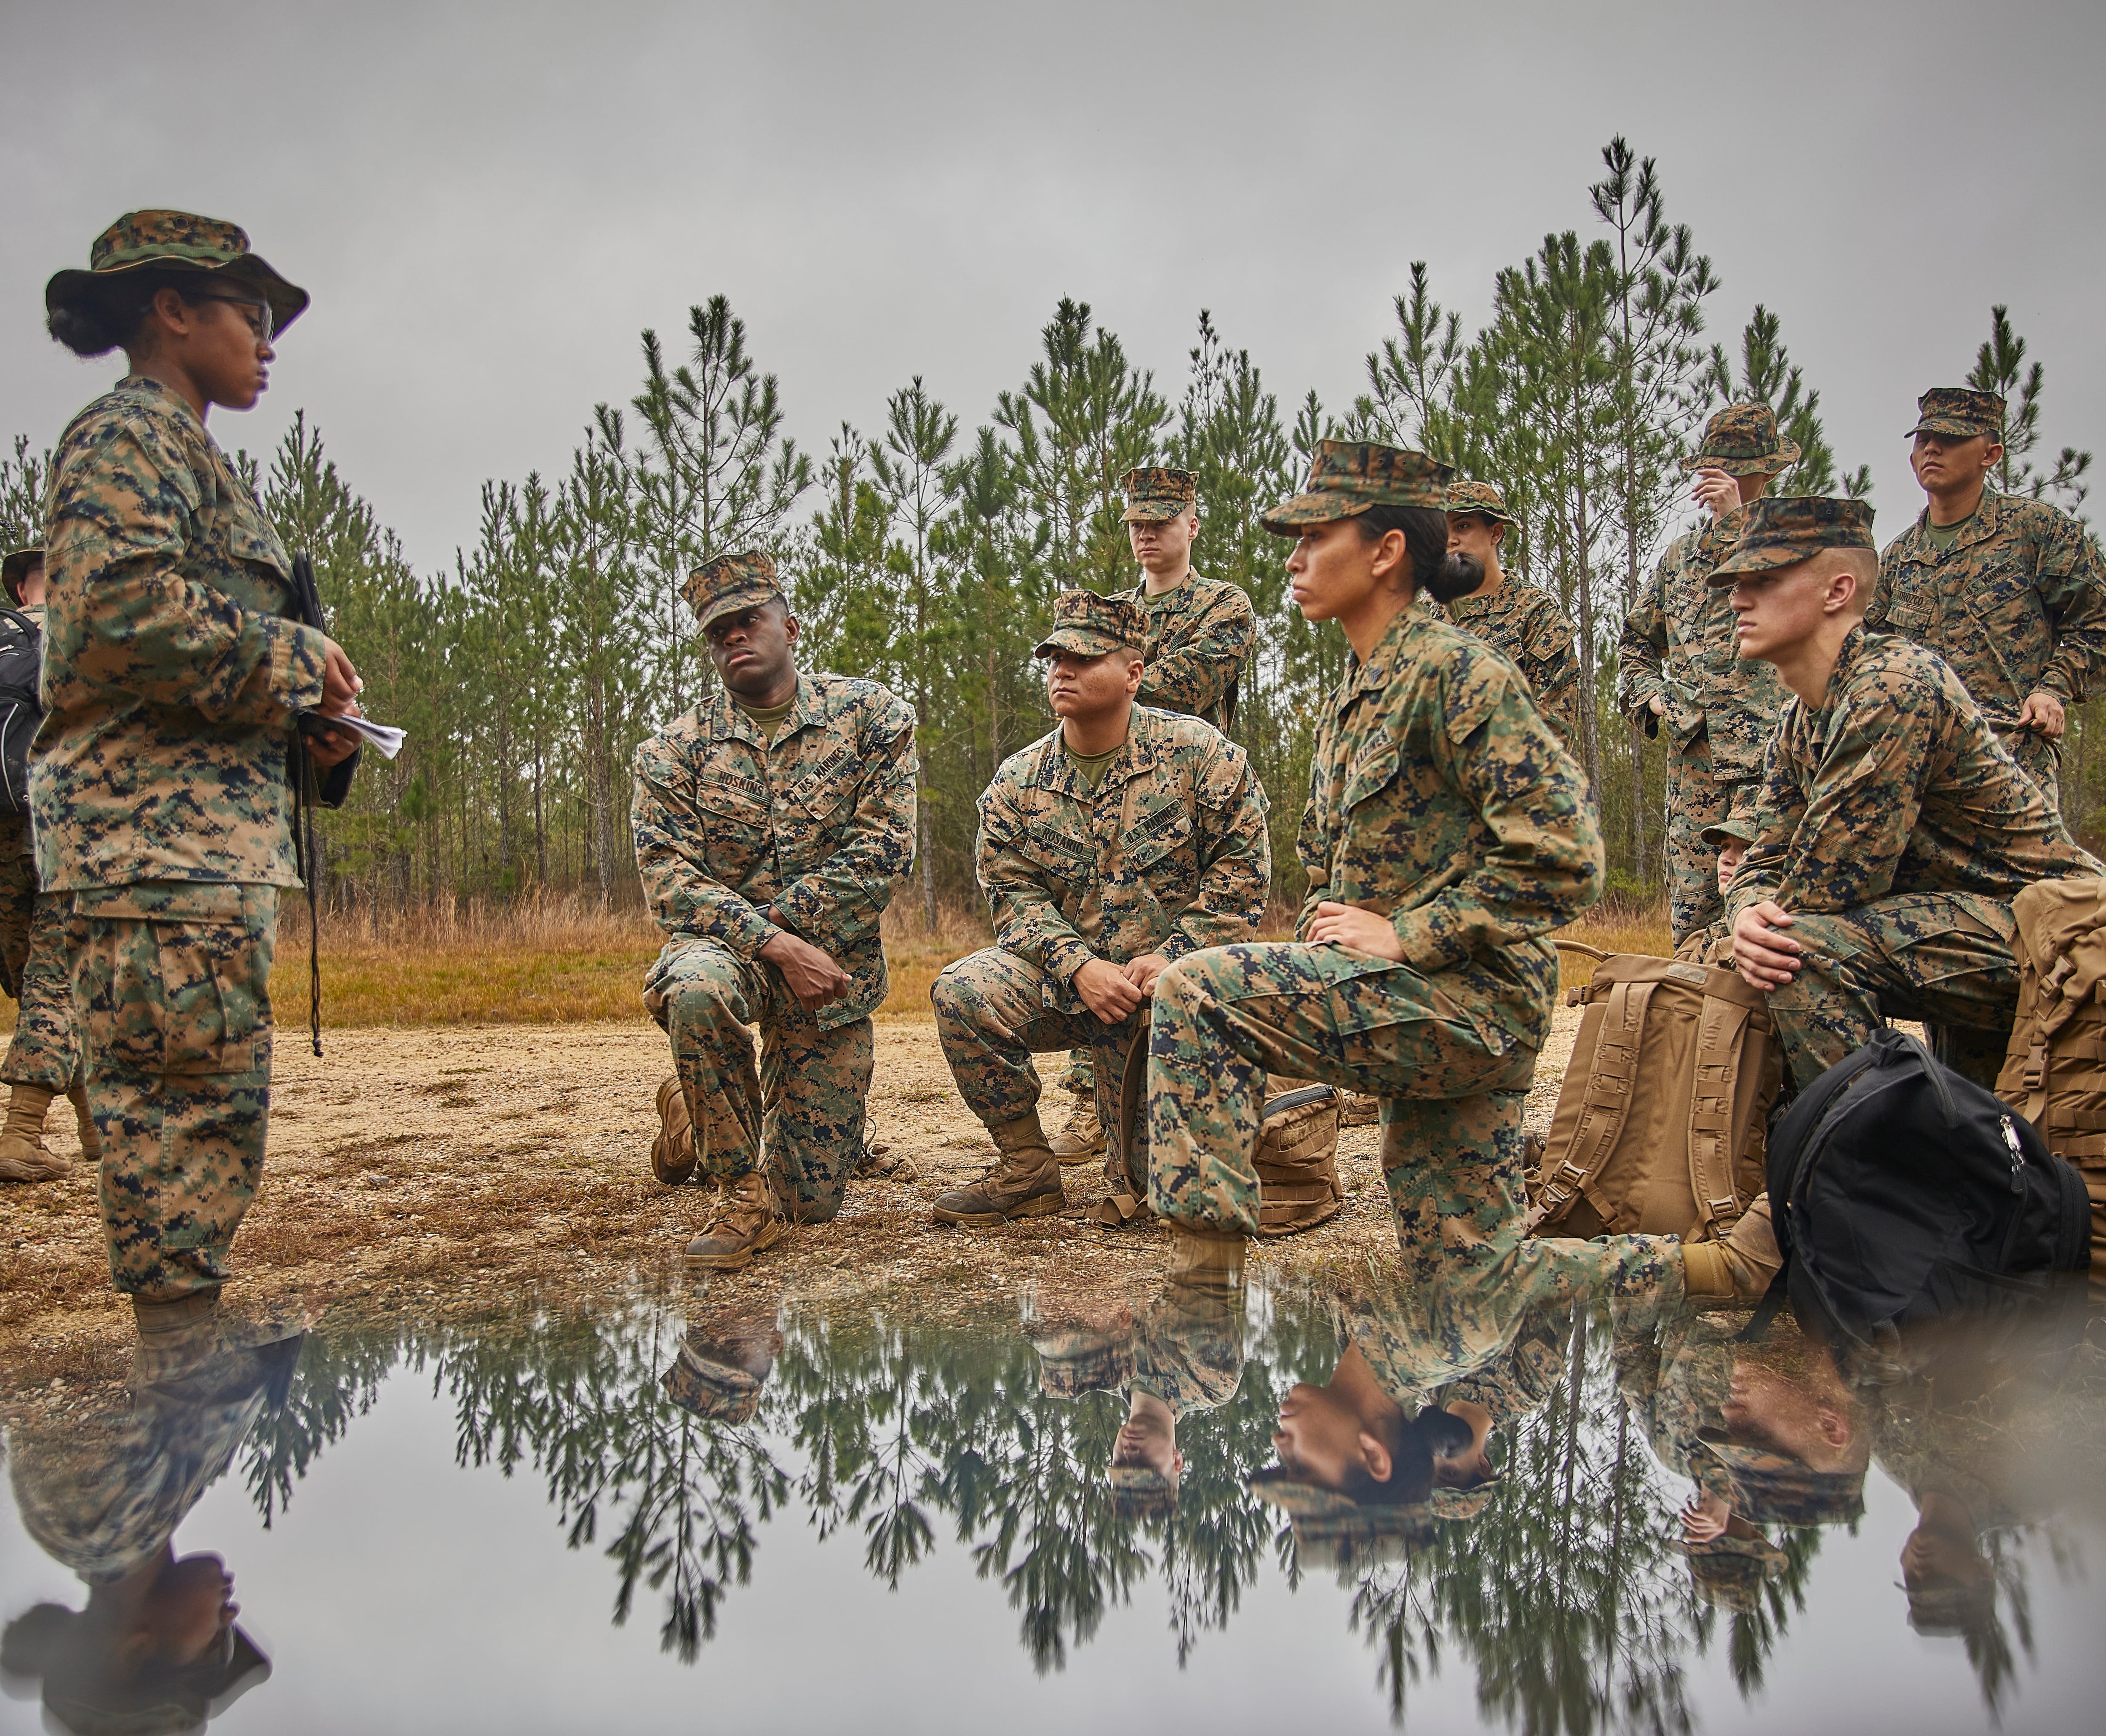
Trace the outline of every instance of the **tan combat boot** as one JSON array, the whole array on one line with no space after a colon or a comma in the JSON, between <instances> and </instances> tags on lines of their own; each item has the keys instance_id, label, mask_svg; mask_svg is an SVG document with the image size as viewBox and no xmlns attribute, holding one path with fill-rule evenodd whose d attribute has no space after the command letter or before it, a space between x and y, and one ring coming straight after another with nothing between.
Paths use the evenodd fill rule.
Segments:
<instances>
[{"instance_id":1,"label":"tan combat boot","mask_svg":"<svg viewBox=\"0 0 2106 1736\"><path fill-rule=\"evenodd\" d=\"M705 1231L686 1245L685 1262L691 1273L742 1270L756 1254L771 1246L782 1237L786 1226L768 1178L757 1170L740 1176L721 1192L715 1215Z\"/></svg>"},{"instance_id":2,"label":"tan combat boot","mask_svg":"<svg viewBox=\"0 0 2106 1736\"><path fill-rule=\"evenodd\" d=\"M83 1161L99 1163L102 1153L98 1135L87 1099L84 1085L76 1083L65 1094L75 1113L77 1134L81 1144Z\"/></svg>"},{"instance_id":3,"label":"tan combat boot","mask_svg":"<svg viewBox=\"0 0 2106 1736\"><path fill-rule=\"evenodd\" d=\"M1686 1292L1690 1304L1698 1309L1752 1309L1760 1303L1781 1266L1781 1255L1775 1239L1767 1194L1759 1197L1722 1240L1688 1245L1683 1249Z\"/></svg>"},{"instance_id":4,"label":"tan combat boot","mask_svg":"<svg viewBox=\"0 0 2106 1736\"><path fill-rule=\"evenodd\" d=\"M1059 1213L1066 1204L1060 1166L1034 1109L1022 1118L989 1129L1001 1157L977 1183L943 1194L933 1205L932 1215L934 1223L978 1228L995 1225L1009 1219Z\"/></svg>"},{"instance_id":5,"label":"tan combat boot","mask_svg":"<svg viewBox=\"0 0 2106 1736\"><path fill-rule=\"evenodd\" d=\"M1167 1277L1171 1285L1206 1294L1239 1296L1243 1291L1247 1242L1241 1232L1225 1232L1175 1223L1172 1224L1172 1253Z\"/></svg>"},{"instance_id":6,"label":"tan combat boot","mask_svg":"<svg viewBox=\"0 0 2106 1736\"><path fill-rule=\"evenodd\" d=\"M1050 1147L1058 1163L1065 1166L1082 1165L1103 1157L1107 1148L1106 1136L1096 1110L1094 1091L1073 1094L1068 1118L1051 1139Z\"/></svg>"},{"instance_id":7,"label":"tan combat boot","mask_svg":"<svg viewBox=\"0 0 2106 1736\"><path fill-rule=\"evenodd\" d=\"M1373 1125L1380 1120L1380 1100L1373 1096L1342 1089L1338 1095L1341 1128L1351 1128Z\"/></svg>"},{"instance_id":8,"label":"tan combat boot","mask_svg":"<svg viewBox=\"0 0 2106 1736\"><path fill-rule=\"evenodd\" d=\"M219 1291L216 1287L170 1301L151 1302L134 1297L133 1307L138 1340L133 1359L133 1381L141 1385L173 1382L205 1365L219 1349L218 1322Z\"/></svg>"},{"instance_id":9,"label":"tan combat boot","mask_svg":"<svg viewBox=\"0 0 2106 1736\"><path fill-rule=\"evenodd\" d=\"M661 1133L654 1139L650 1154L653 1173L660 1182L670 1186L684 1183L697 1166L698 1157L692 1122L677 1074L663 1081L656 1093L656 1107L661 1123Z\"/></svg>"},{"instance_id":10,"label":"tan combat boot","mask_svg":"<svg viewBox=\"0 0 2106 1736\"><path fill-rule=\"evenodd\" d=\"M27 1183L55 1179L65 1174L68 1164L43 1145L42 1134L46 1114L54 1094L46 1088L13 1085L4 1128L0 1128L0 1180Z\"/></svg>"}]
</instances>

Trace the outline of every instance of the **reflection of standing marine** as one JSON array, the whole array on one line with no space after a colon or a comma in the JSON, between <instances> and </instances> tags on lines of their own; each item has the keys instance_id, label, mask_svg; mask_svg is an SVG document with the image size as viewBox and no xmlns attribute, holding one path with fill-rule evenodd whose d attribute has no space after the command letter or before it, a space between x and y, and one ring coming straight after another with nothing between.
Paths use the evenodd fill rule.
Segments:
<instances>
[{"instance_id":1,"label":"reflection of standing marine","mask_svg":"<svg viewBox=\"0 0 2106 1736\"><path fill-rule=\"evenodd\" d=\"M16 682L5 695L6 782L10 806L0 808L0 979L18 1004L16 1027L0 1076L11 1089L6 1125L0 1131L0 1181L39 1181L64 1175L67 1164L42 1145L42 1130L52 1098L65 1092L74 1106L84 1159L96 1161L101 1155L80 1074L68 977L66 931L72 900L64 893L40 893L27 807L26 765L18 783L15 749L37 728L42 709L38 693L46 587L43 548L34 546L10 552L0 570L8 604L34 631L25 634L18 621L0 618L0 668L20 667Z\"/></svg>"},{"instance_id":2,"label":"reflection of standing marine","mask_svg":"<svg viewBox=\"0 0 2106 1736\"><path fill-rule=\"evenodd\" d=\"M879 924L898 880L912 866L916 764L912 712L887 690L871 681L797 670L793 655L799 628L765 554L719 555L695 571L685 588L724 686L637 751L633 825L639 868L654 917L668 940L645 978L645 1004L670 1035L677 1074L658 1094L664 1130L652 1160L662 1179L681 1181L698 1165L723 1190L719 1210L686 1255L698 1269L738 1269L781 1237L785 1216L823 1222L839 1212L852 1165L860 1154L875 1045L870 1016L888 992ZM757 1078L750 1025L760 1025L763 1050Z\"/></svg>"},{"instance_id":3,"label":"reflection of standing marine","mask_svg":"<svg viewBox=\"0 0 2106 1736\"><path fill-rule=\"evenodd\" d=\"M299 884L290 821L293 723L302 712L346 713L360 683L342 649L301 622L289 555L254 497L205 427L212 405L245 410L262 391L274 338L309 300L253 253L235 226L173 212L141 212L125 217L95 242L89 271L60 271L46 289L52 334L83 356L125 347L129 374L73 419L56 448L49 499L45 702L29 783L40 885L73 901L72 999L87 1063L87 1092L103 1146L101 1196L114 1282L134 1303L146 1357L209 1333L230 1251L265 1159L272 1032L268 985L280 888ZM340 802L356 760L356 738L339 732L307 740L309 759L331 770L320 798Z\"/></svg>"}]
</instances>

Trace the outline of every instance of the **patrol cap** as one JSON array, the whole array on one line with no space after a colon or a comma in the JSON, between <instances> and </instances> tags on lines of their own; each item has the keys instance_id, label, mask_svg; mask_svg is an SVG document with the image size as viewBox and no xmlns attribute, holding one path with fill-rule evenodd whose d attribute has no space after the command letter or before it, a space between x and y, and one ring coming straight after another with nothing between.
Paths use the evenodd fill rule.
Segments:
<instances>
[{"instance_id":1,"label":"patrol cap","mask_svg":"<svg viewBox=\"0 0 2106 1736\"><path fill-rule=\"evenodd\" d=\"M674 1403L704 1420L737 1425L750 1421L757 1411L768 1375L782 1345L782 1335L769 1324L741 1322L714 1328L691 1328L661 1383Z\"/></svg>"},{"instance_id":2,"label":"patrol cap","mask_svg":"<svg viewBox=\"0 0 2106 1736\"><path fill-rule=\"evenodd\" d=\"M1122 1518L1147 1518L1167 1516L1176 1510L1180 1484L1179 1477L1144 1465L1113 1464L1109 1470L1113 1512Z\"/></svg>"},{"instance_id":3,"label":"patrol cap","mask_svg":"<svg viewBox=\"0 0 2106 1736\"><path fill-rule=\"evenodd\" d=\"M1778 474L1798 461L1802 453L1798 443L1781 436L1773 411L1766 404L1754 403L1730 405L1709 418L1699 450L1680 462L1685 473L1713 468L1736 477Z\"/></svg>"},{"instance_id":4,"label":"patrol cap","mask_svg":"<svg viewBox=\"0 0 2106 1736\"><path fill-rule=\"evenodd\" d=\"M1853 1523L1863 1512L1864 1469L1821 1472L1765 1444L1741 1443L1715 1428L1699 1431L1699 1438L1724 1468L1733 1488L1732 1510L1752 1524L1809 1526Z\"/></svg>"},{"instance_id":5,"label":"patrol cap","mask_svg":"<svg viewBox=\"0 0 2106 1736\"><path fill-rule=\"evenodd\" d=\"M1123 518L1127 523L1161 521L1194 510L1196 501L1196 474L1191 471L1154 467L1140 467L1129 471L1122 484L1128 502Z\"/></svg>"},{"instance_id":6,"label":"patrol cap","mask_svg":"<svg viewBox=\"0 0 2106 1736\"><path fill-rule=\"evenodd\" d=\"M1713 588L1729 587L1740 573L1769 571L1795 565L1827 548L1875 549L1871 532L1873 508L1864 500L1817 496L1764 496L1750 503L1743 533L1734 548L1705 581Z\"/></svg>"},{"instance_id":7,"label":"patrol cap","mask_svg":"<svg viewBox=\"0 0 2106 1736\"><path fill-rule=\"evenodd\" d=\"M705 629L719 615L773 601L787 603L787 598L777 580L774 562L764 552L750 551L715 556L692 572L683 588L683 595Z\"/></svg>"},{"instance_id":8,"label":"patrol cap","mask_svg":"<svg viewBox=\"0 0 2106 1736\"><path fill-rule=\"evenodd\" d=\"M20 586L30 568L43 562L45 552L41 543L18 548L10 551L0 562L0 587L4 588L9 598L19 606L20 601Z\"/></svg>"},{"instance_id":9,"label":"patrol cap","mask_svg":"<svg viewBox=\"0 0 2106 1736\"><path fill-rule=\"evenodd\" d=\"M48 280L45 293L47 311L75 305L132 273L151 268L225 277L246 284L259 293L270 309L273 333L282 332L309 305L309 293L291 284L252 251L246 231L230 222L178 211L156 209L130 212L116 221L92 244L89 268L61 270Z\"/></svg>"},{"instance_id":10,"label":"patrol cap","mask_svg":"<svg viewBox=\"0 0 2106 1736\"><path fill-rule=\"evenodd\" d=\"M2006 403L1999 394L1965 387L1936 387L1925 391L1918 400L1919 419L1908 433L1908 437L1927 432L1964 438L1980 436L1996 444L2003 443Z\"/></svg>"},{"instance_id":11,"label":"patrol cap","mask_svg":"<svg viewBox=\"0 0 2106 1736\"><path fill-rule=\"evenodd\" d=\"M1303 491L1279 503L1260 521L1274 535L1296 536L1302 526L1356 516L1378 505L1414 507L1445 512L1451 468L1424 453L1370 442L1326 440L1319 443Z\"/></svg>"},{"instance_id":12,"label":"patrol cap","mask_svg":"<svg viewBox=\"0 0 2106 1736\"><path fill-rule=\"evenodd\" d=\"M1751 1611L1758 1607L1763 1581L1788 1564L1786 1552L1759 1533L1748 1538L1724 1536L1706 1541L1683 1544L1695 1591L1701 1601L1732 1612Z\"/></svg>"},{"instance_id":13,"label":"patrol cap","mask_svg":"<svg viewBox=\"0 0 2106 1736\"><path fill-rule=\"evenodd\" d=\"M1445 509L1452 516L1476 515L1518 528L1519 521L1507 509L1502 493L1490 484L1464 478L1453 482L1447 490Z\"/></svg>"},{"instance_id":14,"label":"patrol cap","mask_svg":"<svg viewBox=\"0 0 2106 1736\"><path fill-rule=\"evenodd\" d=\"M1057 594L1053 603L1054 628L1034 649L1034 656L1048 657L1056 650L1094 658L1122 648L1140 652L1144 649L1146 618L1141 607L1127 597L1101 595L1085 590L1066 590Z\"/></svg>"},{"instance_id":15,"label":"patrol cap","mask_svg":"<svg viewBox=\"0 0 2106 1736\"><path fill-rule=\"evenodd\" d=\"M1436 1512L1431 1501L1364 1506L1338 1492L1294 1476L1276 1465L1252 1474L1247 1484L1252 1495L1287 1515L1304 1564L1335 1568L1343 1576L1364 1566L1383 1561L1408 1559L1413 1547L1429 1542L1436 1533Z\"/></svg>"}]
</instances>

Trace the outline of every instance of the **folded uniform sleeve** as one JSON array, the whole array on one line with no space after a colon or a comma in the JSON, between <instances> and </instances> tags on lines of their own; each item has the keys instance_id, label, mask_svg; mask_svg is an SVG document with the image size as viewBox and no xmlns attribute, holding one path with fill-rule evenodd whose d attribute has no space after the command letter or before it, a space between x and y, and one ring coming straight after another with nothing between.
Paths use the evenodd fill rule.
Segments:
<instances>
[{"instance_id":1,"label":"folded uniform sleeve","mask_svg":"<svg viewBox=\"0 0 2106 1736\"><path fill-rule=\"evenodd\" d=\"M718 941L748 960L781 931L736 890L719 881L710 871L705 848L708 822L694 802L695 776L675 744L661 736L643 743L634 758L632 823L639 875L654 919L667 933L687 933Z\"/></svg>"}]
</instances>

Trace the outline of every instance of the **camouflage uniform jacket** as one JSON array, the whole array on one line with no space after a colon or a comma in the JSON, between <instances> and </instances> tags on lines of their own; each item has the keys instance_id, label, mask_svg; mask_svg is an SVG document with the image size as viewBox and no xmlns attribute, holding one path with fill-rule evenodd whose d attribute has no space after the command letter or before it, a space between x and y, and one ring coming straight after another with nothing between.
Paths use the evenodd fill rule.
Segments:
<instances>
[{"instance_id":1,"label":"camouflage uniform jacket","mask_svg":"<svg viewBox=\"0 0 2106 1736\"><path fill-rule=\"evenodd\" d=\"M1153 952L1174 960L1194 950L1251 939L1261 917L1270 881L1266 798L1241 749L1203 722L1136 705L1124 748L1087 792L1055 731L1005 761L979 800L978 875L993 915L997 944L1043 972L1045 1004L1053 1011L1085 1011L1071 979L1093 957L1119 964Z\"/></svg>"},{"instance_id":2,"label":"camouflage uniform jacket","mask_svg":"<svg viewBox=\"0 0 2106 1736\"><path fill-rule=\"evenodd\" d=\"M1229 697L1255 645L1254 611L1247 594L1235 584L1208 580L1190 572L1185 581L1172 590L1150 597L1145 583L1122 593L1140 606L1148 618L1143 649L1145 666L1138 700L1144 705L1196 716L1221 728Z\"/></svg>"},{"instance_id":3,"label":"camouflage uniform jacket","mask_svg":"<svg viewBox=\"0 0 2106 1736\"><path fill-rule=\"evenodd\" d=\"M1423 973L1460 971L1514 1039L1537 1049L1548 1033L1557 964L1545 933L1571 921L1599 896L1604 877L1603 850L1584 775L1545 723L1514 666L1461 628L1434 620L1415 604L1396 618L1365 665L1351 660L1320 727L1297 850L1310 884L1297 932L1306 934L1320 901L1346 902L1388 915L1403 943L1403 962Z\"/></svg>"},{"instance_id":4,"label":"camouflage uniform jacket","mask_svg":"<svg viewBox=\"0 0 2106 1736\"><path fill-rule=\"evenodd\" d=\"M1866 624L1877 630L1906 635L1929 647L1946 659L1992 725L2009 729L2029 694L2044 691L2072 705L2084 699L2088 677L2106 660L2106 562L2077 521L2045 502L2010 497L1985 490L1977 513L1950 548L1941 553L1929 540L1927 510L1884 551Z\"/></svg>"},{"instance_id":5,"label":"camouflage uniform jacket","mask_svg":"<svg viewBox=\"0 0 2106 1736\"><path fill-rule=\"evenodd\" d=\"M1729 1397L1734 1355L1732 1327L1684 1309L1668 1312L1612 1308L1612 1361L1619 1393L1656 1459L1669 1470L1691 1479L1705 1492L1732 1502L1736 1497L1727 1470L1701 1438L1703 1431L1723 1425L1723 1409Z\"/></svg>"},{"instance_id":6,"label":"camouflage uniform jacket","mask_svg":"<svg viewBox=\"0 0 2106 1736\"><path fill-rule=\"evenodd\" d=\"M150 879L296 885L286 762L293 714L323 699L325 635L298 622L287 552L252 494L186 401L159 383L131 377L81 412L58 445L48 504L47 623L43 678L45 716L36 740L29 787L41 882L47 891L128 884Z\"/></svg>"},{"instance_id":7,"label":"camouflage uniform jacket","mask_svg":"<svg viewBox=\"0 0 2106 1736\"><path fill-rule=\"evenodd\" d=\"M1618 706L1628 716L1642 720L1655 696L1663 698L1671 746L1683 750L1707 732L1714 776L1719 783L1745 782L1761 773L1764 743L1790 693L1772 664L1740 659L1729 588L1710 588L1705 579L1738 541L1746 514L1743 508L1692 528L1672 544L1623 625Z\"/></svg>"},{"instance_id":8,"label":"camouflage uniform jacket","mask_svg":"<svg viewBox=\"0 0 2106 1736\"><path fill-rule=\"evenodd\" d=\"M1580 737L1580 672L1573 624L1549 593L1533 584L1508 575L1494 596L1466 595L1442 606L1447 620L1481 639L1512 660L1527 678L1540 709L1569 747Z\"/></svg>"},{"instance_id":9,"label":"camouflage uniform jacket","mask_svg":"<svg viewBox=\"0 0 2106 1736\"><path fill-rule=\"evenodd\" d=\"M1755 839L1731 890L1729 920L1753 902L1770 897L1789 911L1834 914L1855 910L1889 894L1962 892L2007 902L2024 886L2041 879L2101 871L2003 747L1951 668L1935 653L1898 636L1867 633L1861 625L1845 638L1821 708L1813 713L1795 696L1773 735L1754 813Z\"/></svg>"},{"instance_id":10,"label":"camouflage uniform jacket","mask_svg":"<svg viewBox=\"0 0 2106 1736\"><path fill-rule=\"evenodd\" d=\"M655 919L674 942L693 937L716 941L746 960L785 930L825 951L853 979L849 995L813 1015L822 1030L866 1018L885 997L889 984L879 926L897 882L912 867L916 818L916 766L912 710L882 686L864 679L800 672L793 705L769 747L751 719L722 689L637 750L632 819L639 874Z\"/></svg>"}]
</instances>

